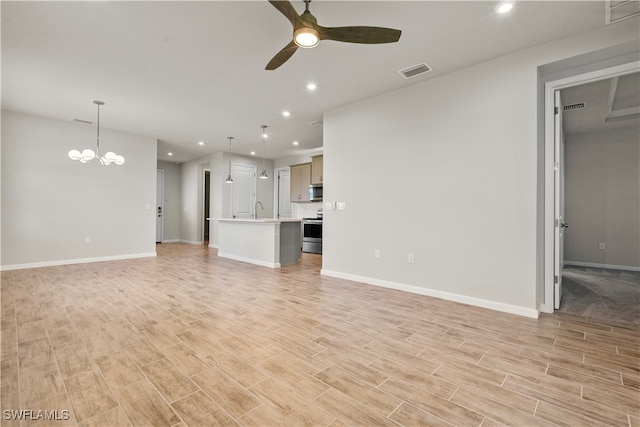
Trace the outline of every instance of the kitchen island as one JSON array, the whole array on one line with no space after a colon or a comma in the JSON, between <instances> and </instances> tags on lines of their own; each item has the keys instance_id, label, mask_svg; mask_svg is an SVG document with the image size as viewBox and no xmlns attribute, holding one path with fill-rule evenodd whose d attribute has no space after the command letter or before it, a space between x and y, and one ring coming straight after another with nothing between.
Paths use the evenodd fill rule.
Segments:
<instances>
[{"instance_id":1,"label":"kitchen island","mask_svg":"<svg viewBox=\"0 0 640 427\"><path fill-rule=\"evenodd\" d=\"M228 219L212 218L211 220L218 222L218 256L272 268L276 268L297 263L301 253L301 219Z\"/></svg>"}]
</instances>

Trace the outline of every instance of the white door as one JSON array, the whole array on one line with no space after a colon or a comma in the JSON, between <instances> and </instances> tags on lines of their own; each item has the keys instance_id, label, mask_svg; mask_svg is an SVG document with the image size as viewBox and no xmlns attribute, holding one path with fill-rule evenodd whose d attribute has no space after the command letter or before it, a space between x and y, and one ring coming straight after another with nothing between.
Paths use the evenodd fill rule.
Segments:
<instances>
[{"instance_id":1,"label":"white door","mask_svg":"<svg viewBox=\"0 0 640 427\"><path fill-rule=\"evenodd\" d=\"M233 218L252 218L254 214L256 195L256 166L232 164L232 175L234 180L232 192L232 207L231 212Z\"/></svg>"},{"instance_id":2,"label":"white door","mask_svg":"<svg viewBox=\"0 0 640 427\"><path fill-rule=\"evenodd\" d=\"M555 227L554 238L554 308L559 310L562 294L562 269L564 265L564 229L569 225L565 223L564 212L564 137L562 119L562 107L560 91L556 90L554 96L555 96L554 145L554 176L555 218L554 223Z\"/></svg>"},{"instance_id":3,"label":"white door","mask_svg":"<svg viewBox=\"0 0 640 427\"><path fill-rule=\"evenodd\" d=\"M290 199L290 172L287 167L287 169L278 170L278 183L277 204L278 208L277 217L280 218L292 218L292 205Z\"/></svg>"},{"instance_id":4,"label":"white door","mask_svg":"<svg viewBox=\"0 0 640 427\"><path fill-rule=\"evenodd\" d=\"M164 170L157 170L157 181L156 204L156 243L162 242L163 238L163 234L164 194Z\"/></svg>"}]
</instances>

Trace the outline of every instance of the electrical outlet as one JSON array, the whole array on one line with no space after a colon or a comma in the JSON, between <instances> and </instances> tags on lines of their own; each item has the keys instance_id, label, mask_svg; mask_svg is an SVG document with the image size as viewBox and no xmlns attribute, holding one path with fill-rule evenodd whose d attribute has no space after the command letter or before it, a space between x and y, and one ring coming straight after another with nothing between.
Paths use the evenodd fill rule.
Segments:
<instances>
[{"instance_id":1,"label":"electrical outlet","mask_svg":"<svg viewBox=\"0 0 640 427\"><path fill-rule=\"evenodd\" d=\"M601 250L605 250L606 248L606 246L604 242L600 242L599 245L599 249Z\"/></svg>"},{"instance_id":2,"label":"electrical outlet","mask_svg":"<svg viewBox=\"0 0 640 427\"><path fill-rule=\"evenodd\" d=\"M408 253L408 263L414 263L414 253Z\"/></svg>"},{"instance_id":3,"label":"electrical outlet","mask_svg":"<svg viewBox=\"0 0 640 427\"><path fill-rule=\"evenodd\" d=\"M378 249L374 250L374 257L377 259L381 258L380 257L380 251L381 250Z\"/></svg>"}]
</instances>

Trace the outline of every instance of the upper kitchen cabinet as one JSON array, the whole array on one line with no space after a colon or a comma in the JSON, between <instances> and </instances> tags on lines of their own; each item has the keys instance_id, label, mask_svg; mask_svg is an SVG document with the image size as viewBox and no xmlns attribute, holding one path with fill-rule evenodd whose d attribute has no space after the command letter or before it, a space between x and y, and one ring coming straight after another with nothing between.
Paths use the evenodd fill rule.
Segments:
<instances>
[{"instance_id":1,"label":"upper kitchen cabinet","mask_svg":"<svg viewBox=\"0 0 640 427\"><path fill-rule=\"evenodd\" d=\"M290 166L290 198L291 202L310 202L309 193L309 187L311 183L311 177L312 163L305 163Z\"/></svg>"},{"instance_id":2,"label":"upper kitchen cabinet","mask_svg":"<svg viewBox=\"0 0 640 427\"><path fill-rule=\"evenodd\" d=\"M318 185L323 185L323 155L312 156L311 169L311 184Z\"/></svg>"}]
</instances>

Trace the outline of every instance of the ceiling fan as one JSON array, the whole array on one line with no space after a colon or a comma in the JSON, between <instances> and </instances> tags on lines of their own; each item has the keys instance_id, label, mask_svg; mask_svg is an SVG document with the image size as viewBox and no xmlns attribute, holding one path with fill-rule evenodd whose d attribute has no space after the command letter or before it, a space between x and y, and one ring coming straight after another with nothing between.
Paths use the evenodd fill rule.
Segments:
<instances>
[{"instance_id":1,"label":"ceiling fan","mask_svg":"<svg viewBox=\"0 0 640 427\"><path fill-rule=\"evenodd\" d=\"M370 44L392 43L398 41L401 34L400 30L388 28L367 26L329 27L324 27L317 24L317 19L309 12L309 4L311 0L305 0L305 11L299 15L291 4L289 0L269 0L269 2L289 20L293 26L293 40L277 53L266 66L265 70L274 70L282 65L294 54L298 47L309 48L317 46L320 40L330 40L353 43Z\"/></svg>"}]
</instances>

